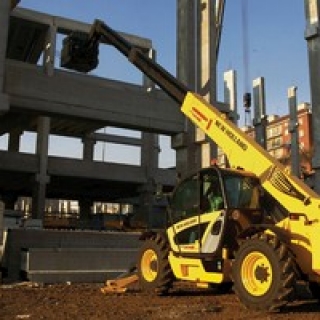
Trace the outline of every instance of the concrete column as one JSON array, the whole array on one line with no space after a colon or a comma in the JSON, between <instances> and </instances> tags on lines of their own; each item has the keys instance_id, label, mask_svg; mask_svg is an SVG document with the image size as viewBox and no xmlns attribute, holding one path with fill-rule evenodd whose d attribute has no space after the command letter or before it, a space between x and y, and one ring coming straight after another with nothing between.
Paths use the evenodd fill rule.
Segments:
<instances>
[{"instance_id":1,"label":"concrete column","mask_svg":"<svg viewBox=\"0 0 320 320\"><path fill-rule=\"evenodd\" d=\"M196 1L184 0L177 0L177 75L178 79L188 86L192 91L196 91L196 42ZM185 132L182 133L172 138L172 147L176 149L176 166L178 175L185 176L191 169L196 167L195 146L194 142L195 138L195 132L193 124L187 119L185 119Z\"/></svg>"},{"instance_id":2,"label":"concrete column","mask_svg":"<svg viewBox=\"0 0 320 320\"><path fill-rule=\"evenodd\" d=\"M254 116L253 123L255 130L255 138L258 143L266 150L266 145L267 141L266 136L267 118L266 114L265 91L265 79L262 77L253 80L253 100Z\"/></svg>"},{"instance_id":3,"label":"concrete column","mask_svg":"<svg viewBox=\"0 0 320 320\"><path fill-rule=\"evenodd\" d=\"M159 154L160 150L159 141L159 136L155 134L152 134L143 132L142 135L141 156L141 166L145 168L147 177L153 177L156 169L158 168L159 162Z\"/></svg>"},{"instance_id":4,"label":"concrete column","mask_svg":"<svg viewBox=\"0 0 320 320\"><path fill-rule=\"evenodd\" d=\"M140 196L140 208L135 219L144 223L149 227L153 225L152 221L154 214L153 215L154 200L155 188L156 184L155 179L155 175L156 171L159 166L159 154L160 150L159 145L159 137L157 134L142 132L142 136L141 138L142 142L141 147L141 166L144 168L146 180L146 185L142 188ZM153 90L155 86L153 82L148 78L144 76L143 81L143 86L149 91ZM151 49L148 53L151 59L156 60L156 52Z\"/></svg>"},{"instance_id":5,"label":"concrete column","mask_svg":"<svg viewBox=\"0 0 320 320\"><path fill-rule=\"evenodd\" d=\"M288 89L289 112L289 131L291 135L291 173L297 176L297 177L301 177L300 163L299 146L299 133L298 126L299 126L297 114L297 97L296 92L297 88L296 87L292 87Z\"/></svg>"},{"instance_id":6,"label":"concrete column","mask_svg":"<svg viewBox=\"0 0 320 320\"><path fill-rule=\"evenodd\" d=\"M5 248L5 241L4 224L4 214L5 206L3 201L0 201L0 261L2 261ZM2 283L2 272L0 269L0 283Z\"/></svg>"},{"instance_id":7,"label":"concrete column","mask_svg":"<svg viewBox=\"0 0 320 320\"><path fill-rule=\"evenodd\" d=\"M14 130L9 133L8 150L8 151L13 152L19 152L20 146L20 140L22 133L22 131L20 130Z\"/></svg>"},{"instance_id":8,"label":"concrete column","mask_svg":"<svg viewBox=\"0 0 320 320\"><path fill-rule=\"evenodd\" d=\"M152 228L154 197L156 187L155 174L158 167L159 159L159 136L154 134L148 133L142 133L141 160L141 166L145 169L146 182L145 186L142 188L140 198L140 210L138 214L140 217L135 218L143 222L144 221L147 225Z\"/></svg>"},{"instance_id":9,"label":"concrete column","mask_svg":"<svg viewBox=\"0 0 320 320\"><path fill-rule=\"evenodd\" d=\"M198 0L197 15L198 36L197 55L197 68L198 72L197 77L198 86L197 91L212 104L216 101L216 28L215 24L216 20L215 13L215 6L216 0Z\"/></svg>"},{"instance_id":10,"label":"concrete column","mask_svg":"<svg viewBox=\"0 0 320 320\"><path fill-rule=\"evenodd\" d=\"M49 76L53 76L54 72L54 64L55 60L56 44L57 31L57 27L53 22L53 24L49 26L45 43L43 58L43 62L44 72Z\"/></svg>"},{"instance_id":11,"label":"concrete column","mask_svg":"<svg viewBox=\"0 0 320 320\"><path fill-rule=\"evenodd\" d=\"M235 70L230 70L224 73L224 102L229 105L230 109L230 113L228 115L229 119L235 123L237 126L238 120L238 115L237 94L237 75ZM231 166L230 165L226 156L224 156L223 164L227 167Z\"/></svg>"},{"instance_id":12,"label":"concrete column","mask_svg":"<svg viewBox=\"0 0 320 320\"><path fill-rule=\"evenodd\" d=\"M159 137L157 134L142 132L141 158L141 166L146 167L146 175L148 179L154 177L154 172L157 167L158 169L159 161ZM154 89L155 85L148 77L144 76L143 79L143 86L149 91ZM148 53L149 57L154 60L156 59L156 54L155 50L151 49Z\"/></svg>"},{"instance_id":13,"label":"concrete column","mask_svg":"<svg viewBox=\"0 0 320 320\"><path fill-rule=\"evenodd\" d=\"M305 8L307 24L305 34L305 38L307 41L308 46L309 62L310 84L311 88L312 121L312 131L314 150L314 155L312 165L315 172L314 187L316 192L320 193L320 75L319 71L320 69L320 48L319 25L320 15L320 0L305 0Z\"/></svg>"},{"instance_id":14,"label":"concrete column","mask_svg":"<svg viewBox=\"0 0 320 320\"><path fill-rule=\"evenodd\" d=\"M198 85L197 90L206 100L212 104L216 101L216 14L216 0L198 0L197 13L198 38L197 49L197 83ZM201 152L196 155L201 158L198 162L202 168L210 166L211 161L213 158L217 158L217 146L207 140L205 134L200 129L196 128L196 141Z\"/></svg>"},{"instance_id":15,"label":"concrete column","mask_svg":"<svg viewBox=\"0 0 320 320\"><path fill-rule=\"evenodd\" d=\"M9 19L11 7L11 0L2 0L0 3L0 114L3 114L9 110L9 100L8 96L4 91L4 85L5 67L6 55L7 45L7 41L9 25Z\"/></svg>"},{"instance_id":16,"label":"concrete column","mask_svg":"<svg viewBox=\"0 0 320 320\"><path fill-rule=\"evenodd\" d=\"M177 30L178 39L177 52L177 72L178 78L186 84L192 91L197 91L206 98L211 103L216 101L216 49L215 0L199 0L195 1L181 0L177 0L178 15L177 18L178 25ZM185 133L173 138L172 145L179 146L176 150L177 162L177 171L183 175L196 169L209 166L212 158L217 158L217 148L210 142L206 138L205 134L187 120L186 119ZM177 145L178 141L183 141L181 145Z\"/></svg>"},{"instance_id":17,"label":"concrete column","mask_svg":"<svg viewBox=\"0 0 320 320\"><path fill-rule=\"evenodd\" d=\"M180 80L192 90L195 91L196 89L195 75L196 73L196 67L195 63L196 59L196 44L195 46L196 32L195 16L196 12L196 1L184 0L177 0L177 68L177 75Z\"/></svg>"},{"instance_id":18,"label":"concrete column","mask_svg":"<svg viewBox=\"0 0 320 320\"><path fill-rule=\"evenodd\" d=\"M35 177L35 182L33 191L32 204L32 217L35 219L42 219L44 215L45 210L46 190L46 186L49 182L51 178L47 175L48 165L48 153L49 145L50 123L50 117L38 117L38 129L37 136L36 153L38 157L39 161L39 167L38 172Z\"/></svg>"},{"instance_id":19,"label":"concrete column","mask_svg":"<svg viewBox=\"0 0 320 320\"><path fill-rule=\"evenodd\" d=\"M147 90L149 92L155 89L155 83L149 78L144 74L143 75L143 84L144 86ZM147 53L148 57L154 61L156 61L157 53L155 52L157 51L152 48L151 47Z\"/></svg>"},{"instance_id":20,"label":"concrete column","mask_svg":"<svg viewBox=\"0 0 320 320\"><path fill-rule=\"evenodd\" d=\"M90 199L79 199L79 209L80 219L86 221L90 219L92 207L93 205L93 201Z\"/></svg>"},{"instance_id":21,"label":"concrete column","mask_svg":"<svg viewBox=\"0 0 320 320\"><path fill-rule=\"evenodd\" d=\"M92 161L94 158L94 148L96 141L93 139L89 137L85 137L82 139L83 147L83 160L85 160Z\"/></svg>"},{"instance_id":22,"label":"concrete column","mask_svg":"<svg viewBox=\"0 0 320 320\"><path fill-rule=\"evenodd\" d=\"M0 259L2 259L2 248L1 246L3 245L4 241L3 233L4 229L4 221L3 223L4 218L4 214L5 206L3 201L0 201ZM0 274L0 284L1 282L1 272Z\"/></svg>"},{"instance_id":23,"label":"concrete column","mask_svg":"<svg viewBox=\"0 0 320 320\"><path fill-rule=\"evenodd\" d=\"M238 121L238 112L237 91L237 74L235 70L230 70L224 73L224 102L229 105L230 109L229 118L231 120L237 125Z\"/></svg>"},{"instance_id":24,"label":"concrete column","mask_svg":"<svg viewBox=\"0 0 320 320\"><path fill-rule=\"evenodd\" d=\"M0 115L7 112L9 109L9 97L4 91L5 64L6 59L7 41L8 36L9 24L10 10L14 8L19 1L7 0L2 0L0 3ZM0 201L0 259L2 255L1 248L3 244L3 229L4 211L5 207L4 202ZM2 277L0 273L0 283Z\"/></svg>"}]
</instances>

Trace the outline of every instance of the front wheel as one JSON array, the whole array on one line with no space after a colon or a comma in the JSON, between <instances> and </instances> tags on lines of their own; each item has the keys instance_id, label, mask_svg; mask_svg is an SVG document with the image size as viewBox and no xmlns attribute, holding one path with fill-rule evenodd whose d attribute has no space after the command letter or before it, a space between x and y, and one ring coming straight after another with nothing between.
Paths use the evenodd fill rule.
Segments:
<instances>
[{"instance_id":1,"label":"front wheel","mask_svg":"<svg viewBox=\"0 0 320 320\"><path fill-rule=\"evenodd\" d=\"M273 311L277 311L286 305L294 297L294 284L296 280L296 275L294 269L294 263L290 253L286 245L280 242L277 237L273 237L262 234L255 238L246 240L240 247L236 254L232 269L232 276L234 283L234 290L240 300L247 308L255 310Z\"/></svg>"},{"instance_id":2,"label":"front wheel","mask_svg":"<svg viewBox=\"0 0 320 320\"><path fill-rule=\"evenodd\" d=\"M169 245L166 239L160 234L156 234L150 238L145 241L140 250L138 260L138 275L140 283L141 289L148 292L153 292L159 295L167 294L168 290L172 287L172 285L174 278L168 259L169 251Z\"/></svg>"}]
</instances>

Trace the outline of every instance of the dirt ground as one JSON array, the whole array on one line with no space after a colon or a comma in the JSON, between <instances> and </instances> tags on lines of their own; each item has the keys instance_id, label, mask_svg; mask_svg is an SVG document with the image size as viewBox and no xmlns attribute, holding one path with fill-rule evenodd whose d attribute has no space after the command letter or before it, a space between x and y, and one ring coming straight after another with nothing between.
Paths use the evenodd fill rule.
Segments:
<instances>
[{"instance_id":1,"label":"dirt ground","mask_svg":"<svg viewBox=\"0 0 320 320\"><path fill-rule=\"evenodd\" d=\"M285 320L311 320L320 319L320 304L311 299L306 299L293 303L280 313L271 314L246 310L238 301L233 293L221 295L209 290L200 290L192 287L179 284L175 286L170 295L165 297L152 296L141 292L137 286L133 287L127 292L123 294L104 294L99 290L104 284L66 284L42 285L31 283L20 283L16 284L0 284L0 320L23 319L42 319L57 320L72 319L91 320L104 319L121 320L128 319L133 320L148 319L152 320L161 319L192 319L211 320L251 319L268 320L278 319Z\"/></svg>"}]
</instances>

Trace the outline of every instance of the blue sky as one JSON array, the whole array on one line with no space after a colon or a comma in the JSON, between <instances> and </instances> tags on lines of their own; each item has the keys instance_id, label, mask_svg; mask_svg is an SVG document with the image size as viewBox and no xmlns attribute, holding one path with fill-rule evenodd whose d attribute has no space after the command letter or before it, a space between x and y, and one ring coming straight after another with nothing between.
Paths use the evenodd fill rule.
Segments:
<instances>
[{"instance_id":1,"label":"blue sky","mask_svg":"<svg viewBox=\"0 0 320 320\"><path fill-rule=\"evenodd\" d=\"M220 55L219 67L220 73L229 68L237 70L239 79L238 88L240 92L244 90L246 81L243 74L243 45L241 11L241 2L247 1L248 35L249 69L250 83L253 79L261 76L265 77L266 85L267 114L284 114L288 113L287 90L289 86L298 86L298 102L310 101L308 66L307 44L304 38L304 34L306 23L304 9L304 1L298 0L283 0L279 1L273 0L252 0L228 1L225 18L225 27L222 42L222 48Z\"/></svg>"},{"instance_id":2,"label":"blue sky","mask_svg":"<svg viewBox=\"0 0 320 320\"><path fill-rule=\"evenodd\" d=\"M223 72L232 69L236 70L238 75L238 83L240 124L244 116L242 105L242 96L247 84L251 84L253 79L261 76L265 77L267 110L267 114L286 114L288 109L287 91L290 86L297 86L298 102L310 102L307 51L307 45L304 39L305 24L304 1L300 0L227 0L218 65L218 82L219 100L223 100L222 88L223 84ZM151 39L156 50L158 62L175 75L176 62L176 0L121 0L97 0L93 1L73 0L40 1L36 0L21 0L20 6L30 9L70 18L90 23L96 18L102 19L109 25L116 30L134 34ZM130 82L137 82L141 80L141 75L120 55L111 52L106 64L100 55L101 64L95 74ZM244 79L242 14L241 5L243 1L247 2L248 45L247 50L249 58L247 67L248 77Z\"/></svg>"}]
</instances>

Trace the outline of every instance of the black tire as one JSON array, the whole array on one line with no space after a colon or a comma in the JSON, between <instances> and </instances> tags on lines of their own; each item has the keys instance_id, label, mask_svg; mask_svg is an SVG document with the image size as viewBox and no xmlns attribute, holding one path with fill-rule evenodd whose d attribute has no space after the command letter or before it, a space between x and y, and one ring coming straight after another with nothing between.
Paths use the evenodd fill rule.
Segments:
<instances>
[{"instance_id":1,"label":"black tire","mask_svg":"<svg viewBox=\"0 0 320 320\"><path fill-rule=\"evenodd\" d=\"M234 290L240 300L248 309L274 312L278 311L294 299L295 293L295 287L296 277L294 261L292 255L287 246L279 241L277 237L260 234L254 238L246 240L240 247L236 254L232 269L232 276L234 283Z\"/></svg>"},{"instance_id":2,"label":"black tire","mask_svg":"<svg viewBox=\"0 0 320 320\"><path fill-rule=\"evenodd\" d=\"M174 276L171 269L168 259L169 251L169 245L167 240L163 236L159 234L155 234L150 238L145 241L140 250L138 258L138 263L137 267L139 280L141 289L144 291L156 293L158 295L163 295L167 294L169 290L172 286L174 280Z\"/></svg>"},{"instance_id":3,"label":"black tire","mask_svg":"<svg viewBox=\"0 0 320 320\"><path fill-rule=\"evenodd\" d=\"M315 282L310 282L309 284L309 288L314 299L316 299L319 303L320 301L320 284Z\"/></svg>"}]
</instances>

